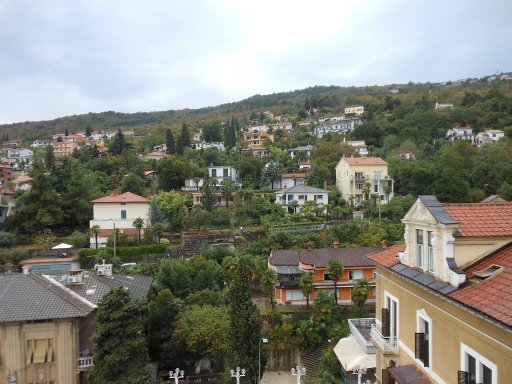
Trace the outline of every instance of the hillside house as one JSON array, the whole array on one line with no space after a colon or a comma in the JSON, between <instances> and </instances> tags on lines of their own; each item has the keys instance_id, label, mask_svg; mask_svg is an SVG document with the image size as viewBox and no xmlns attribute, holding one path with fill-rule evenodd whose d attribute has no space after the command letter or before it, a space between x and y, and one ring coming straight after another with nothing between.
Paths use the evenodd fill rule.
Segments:
<instances>
[{"instance_id":1,"label":"hillside house","mask_svg":"<svg viewBox=\"0 0 512 384\"><path fill-rule=\"evenodd\" d=\"M328 190L316 188L304 185L298 185L291 187L282 189L275 192L276 198L276 204L278 204L292 213L297 213L295 212L304 213L304 204L308 201L314 201L315 208L319 208L325 211L325 207L328 203Z\"/></svg>"},{"instance_id":2,"label":"hillside house","mask_svg":"<svg viewBox=\"0 0 512 384\"><path fill-rule=\"evenodd\" d=\"M113 235L114 230L118 230L122 233L128 236L138 236L138 229L133 226L134 219L143 218L145 225L149 222L150 212L150 200L144 197L129 192L121 193L117 190L110 195L91 201L93 208L93 218L90 222L90 228L96 225L100 227L100 232L98 238L98 247L105 247L108 239ZM96 237L91 233L90 242L91 248L96 247Z\"/></svg>"},{"instance_id":3,"label":"hillside house","mask_svg":"<svg viewBox=\"0 0 512 384\"><path fill-rule=\"evenodd\" d=\"M473 143L475 142L475 136L472 129L471 125L467 125L462 127L460 125L456 125L456 126L448 130L446 134L446 139L453 143L454 142L460 140L464 140Z\"/></svg>"},{"instance_id":4,"label":"hillside house","mask_svg":"<svg viewBox=\"0 0 512 384\"><path fill-rule=\"evenodd\" d=\"M338 292L337 296L339 304L352 304L351 291L358 279L367 279L372 287L368 301L370 303L374 302L375 282L374 278L375 264L364 256L382 250L378 247L339 248L336 241L334 247L318 249L313 248L293 250L271 250L268 262L268 267L277 273L278 279L274 291L276 302L280 304L305 305L307 300L299 288L299 280L304 272L313 272L313 291L310 296L310 302L314 302L315 295L320 290L327 290L332 293L334 292L334 284L326 270L330 259L338 259L344 267L344 273L337 285Z\"/></svg>"},{"instance_id":5,"label":"hillside house","mask_svg":"<svg viewBox=\"0 0 512 384\"><path fill-rule=\"evenodd\" d=\"M354 105L346 107L345 106L344 113L347 115L354 115L359 116L363 114L364 114L365 108L364 110L364 106L358 105Z\"/></svg>"}]
</instances>

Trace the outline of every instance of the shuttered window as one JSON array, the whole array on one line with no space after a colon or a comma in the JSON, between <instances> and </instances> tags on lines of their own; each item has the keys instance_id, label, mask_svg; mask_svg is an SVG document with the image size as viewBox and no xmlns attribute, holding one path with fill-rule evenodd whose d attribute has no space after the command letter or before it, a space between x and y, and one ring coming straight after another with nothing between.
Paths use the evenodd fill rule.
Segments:
<instances>
[{"instance_id":1,"label":"shuttered window","mask_svg":"<svg viewBox=\"0 0 512 384\"><path fill-rule=\"evenodd\" d=\"M27 343L27 347L26 364L38 364L50 362L54 362L54 354L53 347L51 339L37 339L35 340L29 340Z\"/></svg>"}]
</instances>

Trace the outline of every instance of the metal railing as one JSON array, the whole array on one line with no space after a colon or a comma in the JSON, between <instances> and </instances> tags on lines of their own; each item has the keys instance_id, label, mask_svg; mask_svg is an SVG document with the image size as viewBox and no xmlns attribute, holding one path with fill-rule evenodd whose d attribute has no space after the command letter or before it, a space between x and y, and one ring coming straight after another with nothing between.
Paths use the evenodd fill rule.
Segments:
<instances>
[{"instance_id":1,"label":"metal railing","mask_svg":"<svg viewBox=\"0 0 512 384\"><path fill-rule=\"evenodd\" d=\"M371 329L370 336L377 346L385 353L390 353L394 354L398 353L398 340L396 336L383 336L381 332L380 327L376 324L372 324Z\"/></svg>"},{"instance_id":2,"label":"metal railing","mask_svg":"<svg viewBox=\"0 0 512 384\"><path fill-rule=\"evenodd\" d=\"M91 356L87 356L89 357L79 357L78 360L78 369L81 370L87 369L93 366L93 357Z\"/></svg>"}]
</instances>

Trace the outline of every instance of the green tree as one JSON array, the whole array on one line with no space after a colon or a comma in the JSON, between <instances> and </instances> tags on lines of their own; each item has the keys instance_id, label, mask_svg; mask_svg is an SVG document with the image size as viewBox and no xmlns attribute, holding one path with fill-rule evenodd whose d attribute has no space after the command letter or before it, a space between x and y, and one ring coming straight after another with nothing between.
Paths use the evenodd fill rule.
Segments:
<instances>
[{"instance_id":1,"label":"green tree","mask_svg":"<svg viewBox=\"0 0 512 384\"><path fill-rule=\"evenodd\" d=\"M225 129L224 136L224 143L226 148L229 149L234 148L236 145L236 122L235 118L231 118L228 122Z\"/></svg>"},{"instance_id":2,"label":"green tree","mask_svg":"<svg viewBox=\"0 0 512 384\"><path fill-rule=\"evenodd\" d=\"M183 147L184 148L185 148L189 147L191 143L190 134L188 127L185 123L183 123L181 129L181 143Z\"/></svg>"},{"instance_id":3,"label":"green tree","mask_svg":"<svg viewBox=\"0 0 512 384\"><path fill-rule=\"evenodd\" d=\"M188 354L198 359L205 356L215 360L221 360L229 345L229 317L224 307L216 307L209 305L194 305L179 314L173 336L175 343L184 345Z\"/></svg>"},{"instance_id":4,"label":"green tree","mask_svg":"<svg viewBox=\"0 0 512 384\"><path fill-rule=\"evenodd\" d=\"M169 154L175 154L176 152L176 142L174 138L174 136L171 130L172 129L167 129L166 132L166 152Z\"/></svg>"},{"instance_id":5,"label":"green tree","mask_svg":"<svg viewBox=\"0 0 512 384\"><path fill-rule=\"evenodd\" d=\"M312 293L313 289L313 274L310 272L307 272L303 273L299 281L299 286L302 292L306 298L307 309L309 309L309 305L310 295Z\"/></svg>"},{"instance_id":6,"label":"green tree","mask_svg":"<svg viewBox=\"0 0 512 384\"><path fill-rule=\"evenodd\" d=\"M203 185L200 189L202 194L202 205L206 211L211 212L214 208L217 202L217 198L215 195L215 189L217 181L215 178L205 177Z\"/></svg>"},{"instance_id":7,"label":"green tree","mask_svg":"<svg viewBox=\"0 0 512 384\"><path fill-rule=\"evenodd\" d=\"M90 232L95 238L95 248L98 249L98 237L100 233L101 229L102 228L98 225L94 225L90 228Z\"/></svg>"},{"instance_id":8,"label":"green tree","mask_svg":"<svg viewBox=\"0 0 512 384\"><path fill-rule=\"evenodd\" d=\"M249 257L244 255L239 258L228 293L230 326L229 324L229 333L230 347L228 351L228 363L232 366L237 366L244 367L247 372L247 377L254 377L257 371L258 365L258 351L259 341L261 337L261 320L258 309L251 299L251 294L250 279L252 275L253 264Z\"/></svg>"},{"instance_id":9,"label":"green tree","mask_svg":"<svg viewBox=\"0 0 512 384\"><path fill-rule=\"evenodd\" d=\"M269 161L263 169L261 179L262 179L262 183L265 187L270 184L272 189L274 189L274 183L280 179L283 170L282 165L274 161Z\"/></svg>"},{"instance_id":10,"label":"green tree","mask_svg":"<svg viewBox=\"0 0 512 384\"><path fill-rule=\"evenodd\" d=\"M187 213L187 209L184 198L179 192L173 191L167 192L161 192L158 196L158 204L159 208L165 215L169 223L171 223L171 228L175 230L181 229L183 221Z\"/></svg>"},{"instance_id":11,"label":"green tree","mask_svg":"<svg viewBox=\"0 0 512 384\"><path fill-rule=\"evenodd\" d=\"M76 248L84 248L89 247L89 237L87 233L85 233L78 231L74 231L68 238L71 244Z\"/></svg>"},{"instance_id":12,"label":"green tree","mask_svg":"<svg viewBox=\"0 0 512 384\"><path fill-rule=\"evenodd\" d=\"M225 204L227 210L230 200L232 197L233 191L234 193L236 189L235 182L230 179L226 179L220 182L220 190L222 195L225 200Z\"/></svg>"},{"instance_id":13,"label":"green tree","mask_svg":"<svg viewBox=\"0 0 512 384\"><path fill-rule=\"evenodd\" d=\"M358 309L362 311L367 300L371 289L369 282L365 279L358 279L352 289L352 300Z\"/></svg>"},{"instance_id":14,"label":"green tree","mask_svg":"<svg viewBox=\"0 0 512 384\"><path fill-rule=\"evenodd\" d=\"M138 242L140 245L141 241L141 233L142 229L144 226L144 219L143 219L139 217L132 222L133 227L137 228L138 232Z\"/></svg>"},{"instance_id":15,"label":"green tree","mask_svg":"<svg viewBox=\"0 0 512 384\"><path fill-rule=\"evenodd\" d=\"M92 384L145 384L154 382L147 367L148 357L147 343L144 334L147 308L147 304L141 299L130 298L129 293L122 288L114 288L102 298L97 311L97 327L93 339L96 346L93 358L94 365L88 372L88 381Z\"/></svg>"},{"instance_id":16,"label":"green tree","mask_svg":"<svg viewBox=\"0 0 512 384\"><path fill-rule=\"evenodd\" d=\"M343 276L344 268L340 260L335 259L331 259L328 263L328 265L326 271L328 274L330 279L333 281L334 285L334 302L336 306L338 302L337 296L338 290L337 288L339 279Z\"/></svg>"},{"instance_id":17,"label":"green tree","mask_svg":"<svg viewBox=\"0 0 512 384\"><path fill-rule=\"evenodd\" d=\"M184 147L182 137L181 135L178 135L176 139L176 154L181 156L182 155L184 154Z\"/></svg>"},{"instance_id":18,"label":"green tree","mask_svg":"<svg viewBox=\"0 0 512 384\"><path fill-rule=\"evenodd\" d=\"M122 193L129 192L142 196L146 195L146 186L145 182L143 178L133 173L129 173L128 175L123 178L120 184L120 189Z\"/></svg>"},{"instance_id":19,"label":"green tree","mask_svg":"<svg viewBox=\"0 0 512 384\"><path fill-rule=\"evenodd\" d=\"M131 148L131 143L130 145L127 141L126 143L125 137L121 130L119 127L118 131L112 139L108 147L109 152L113 155L120 155L126 150Z\"/></svg>"}]
</instances>

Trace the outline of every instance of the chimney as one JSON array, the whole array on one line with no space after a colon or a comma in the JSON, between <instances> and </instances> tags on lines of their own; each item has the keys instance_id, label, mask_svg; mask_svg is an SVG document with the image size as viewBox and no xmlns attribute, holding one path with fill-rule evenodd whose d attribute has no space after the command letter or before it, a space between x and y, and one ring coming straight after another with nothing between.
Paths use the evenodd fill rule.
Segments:
<instances>
[{"instance_id":1,"label":"chimney","mask_svg":"<svg viewBox=\"0 0 512 384\"><path fill-rule=\"evenodd\" d=\"M120 189L117 188L113 190L112 196L118 196L122 193L120 193Z\"/></svg>"},{"instance_id":2,"label":"chimney","mask_svg":"<svg viewBox=\"0 0 512 384\"><path fill-rule=\"evenodd\" d=\"M307 249L310 250L312 250L313 246L313 243L310 241L308 241L307 245Z\"/></svg>"},{"instance_id":3,"label":"chimney","mask_svg":"<svg viewBox=\"0 0 512 384\"><path fill-rule=\"evenodd\" d=\"M384 249L388 248L388 241L386 240L382 240L381 243L382 248Z\"/></svg>"},{"instance_id":4,"label":"chimney","mask_svg":"<svg viewBox=\"0 0 512 384\"><path fill-rule=\"evenodd\" d=\"M333 244L334 248L339 248L339 242L338 240L334 240Z\"/></svg>"},{"instance_id":5,"label":"chimney","mask_svg":"<svg viewBox=\"0 0 512 384\"><path fill-rule=\"evenodd\" d=\"M324 180L323 187L323 189L327 190L328 182L327 180Z\"/></svg>"}]
</instances>

